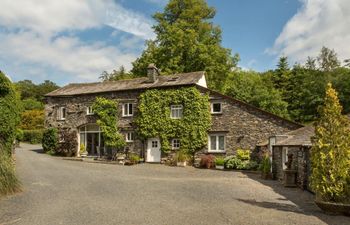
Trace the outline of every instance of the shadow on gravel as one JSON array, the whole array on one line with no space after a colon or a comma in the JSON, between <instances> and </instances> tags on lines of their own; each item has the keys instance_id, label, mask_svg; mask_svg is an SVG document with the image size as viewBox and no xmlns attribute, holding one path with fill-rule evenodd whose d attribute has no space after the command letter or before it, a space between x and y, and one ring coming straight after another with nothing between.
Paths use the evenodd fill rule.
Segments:
<instances>
[{"instance_id":1,"label":"shadow on gravel","mask_svg":"<svg viewBox=\"0 0 350 225\"><path fill-rule=\"evenodd\" d=\"M288 212L292 212L301 214L306 215L314 216L325 222L326 224L335 225L349 225L350 218L343 216L334 216L328 215L324 213L318 208L314 202L314 195L308 191L304 191L298 188L285 188L282 183L276 180L265 180L260 177L260 175L248 173L244 173L247 177L260 183L271 188L274 192L284 197L282 198L278 198L276 202L258 202L254 200L250 199L236 199L239 201L248 204L264 208L273 209ZM296 205L281 203L277 202L282 200L283 201L289 200Z\"/></svg>"},{"instance_id":2,"label":"shadow on gravel","mask_svg":"<svg viewBox=\"0 0 350 225\"><path fill-rule=\"evenodd\" d=\"M31 149L33 150L29 150L35 152L39 154L44 154L46 153L42 150L44 149Z\"/></svg>"}]
</instances>

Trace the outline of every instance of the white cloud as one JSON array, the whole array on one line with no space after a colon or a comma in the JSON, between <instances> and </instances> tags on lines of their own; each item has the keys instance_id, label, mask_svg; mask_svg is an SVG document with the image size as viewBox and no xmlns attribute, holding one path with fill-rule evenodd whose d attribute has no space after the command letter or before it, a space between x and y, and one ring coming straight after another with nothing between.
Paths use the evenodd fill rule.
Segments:
<instances>
[{"instance_id":1,"label":"white cloud","mask_svg":"<svg viewBox=\"0 0 350 225\"><path fill-rule=\"evenodd\" d=\"M10 70L23 72L25 67L30 75L44 76L38 73L52 71L52 74L64 74L76 77L75 80L94 81L103 70L111 70L124 64L127 68L131 68L131 63L136 57L135 53L136 45L140 48L145 40L154 37L151 27L153 22L141 14L125 8L112 0L61 0L57 1L47 0L28 0L24 1L14 0L0 0L0 7L2 11L0 15L0 62L5 62ZM113 46L105 44L102 40L85 42L72 31L80 31L103 26L110 26L117 30L111 37L121 36L123 31L132 35L125 43ZM54 79L45 75L46 79ZM22 75L15 75L22 78Z\"/></svg>"},{"instance_id":2,"label":"white cloud","mask_svg":"<svg viewBox=\"0 0 350 225\"><path fill-rule=\"evenodd\" d=\"M350 57L350 49L349 45L350 41L350 31L349 27L350 21L350 0L301 0L302 6L296 14L287 22L279 36L275 41L274 46L265 52L278 55L286 55L293 61L298 62L302 62L306 60L307 56L317 56L322 46L324 46L333 49L337 52L340 59L342 60Z\"/></svg>"}]
</instances>

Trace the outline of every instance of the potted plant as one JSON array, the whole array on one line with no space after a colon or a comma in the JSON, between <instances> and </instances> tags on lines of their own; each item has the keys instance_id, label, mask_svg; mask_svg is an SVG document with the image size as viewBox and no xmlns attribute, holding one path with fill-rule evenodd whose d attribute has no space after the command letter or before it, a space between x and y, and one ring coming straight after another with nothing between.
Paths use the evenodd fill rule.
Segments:
<instances>
[{"instance_id":1,"label":"potted plant","mask_svg":"<svg viewBox=\"0 0 350 225\"><path fill-rule=\"evenodd\" d=\"M349 119L342 115L342 107L339 102L336 91L332 88L331 84L328 84L324 104L320 109L320 118L317 122L315 128L315 135L312 139L311 158L311 167L312 171L311 178L311 187L316 195L315 203L324 211L331 214L344 214L350 216L350 172L349 168L350 162L350 126Z\"/></svg>"},{"instance_id":2,"label":"potted plant","mask_svg":"<svg viewBox=\"0 0 350 225\"><path fill-rule=\"evenodd\" d=\"M187 158L187 154L182 150L181 150L177 152L176 155L176 160L177 166L181 167L185 167L187 163L186 162Z\"/></svg>"},{"instance_id":3,"label":"potted plant","mask_svg":"<svg viewBox=\"0 0 350 225\"><path fill-rule=\"evenodd\" d=\"M221 170L225 169L224 168L225 160L223 157L219 157L215 158L215 168Z\"/></svg>"},{"instance_id":4,"label":"potted plant","mask_svg":"<svg viewBox=\"0 0 350 225\"><path fill-rule=\"evenodd\" d=\"M129 154L129 158L130 162L132 165L135 164L139 163L140 159L140 157L138 155L134 154Z\"/></svg>"},{"instance_id":5,"label":"potted plant","mask_svg":"<svg viewBox=\"0 0 350 225\"><path fill-rule=\"evenodd\" d=\"M268 153L264 154L262 161L259 168L261 172L261 175L263 179L268 179L272 176L270 176L271 172L271 164L270 159L268 154L266 154Z\"/></svg>"},{"instance_id":6,"label":"potted plant","mask_svg":"<svg viewBox=\"0 0 350 225\"><path fill-rule=\"evenodd\" d=\"M88 155L88 151L87 153L86 148L84 144L80 144L80 149L79 153L81 157L85 157Z\"/></svg>"}]
</instances>

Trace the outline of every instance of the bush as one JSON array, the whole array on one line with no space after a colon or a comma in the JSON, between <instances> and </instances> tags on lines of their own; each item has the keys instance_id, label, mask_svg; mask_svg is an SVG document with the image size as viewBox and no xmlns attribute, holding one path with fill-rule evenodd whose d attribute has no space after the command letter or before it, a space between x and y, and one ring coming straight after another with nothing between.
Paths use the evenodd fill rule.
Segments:
<instances>
[{"instance_id":1,"label":"bush","mask_svg":"<svg viewBox=\"0 0 350 225\"><path fill-rule=\"evenodd\" d=\"M245 156L242 157L242 155L240 156L237 155L233 156L229 156L224 159L225 163L225 168L229 169L248 170L255 170L258 168L258 164L256 161L248 160L242 160L242 158L248 159L247 154L245 150Z\"/></svg>"},{"instance_id":2,"label":"bush","mask_svg":"<svg viewBox=\"0 0 350 225\"><path fill-rule=\"evenodd\" d=\"M202 157L201 155L200 167L205 168L213 168L214 166L215 157L212 155L203 155Z\"/></svg>"},{"instance_id":3,"label":"bush","mask_svg":"<svg viewBox=\"0 0 350 225\"><path fill-rule=\"evenodd\" d=\"M35 100L37 99L31 98L26 99L22 100L22 104L24 109L27 110L32 110L36 109L39 110L43 110L44 108L44 104L42 102Z\"/></svg>"},{"instance_id":4,"label":"bush","mask_svg":"<svg viewBox=\"0 0 350 225\"><path fill-rule=\"evenodd\" d=\"M43 136L43 130L24 130L23 133L23 140L24 142L28 142L32 144L37 144L41 143Z\"/></svg>"},{"instance_id":5,"label":"bush","mask_svg":"<svg viewBox=\"0 0 350 225\"><path fill-rule=\"evenodd\" d=\"M242 161L246 160L250 160L250 150L248 150L238 149L236 154L238 159L242 160Z\"/></svg>"},{"instance_id":6,"label":"bush","mask_svg":"<svg viewBox=\"0 0 350 225\"><path fill-rule=\"evenodd\" d=\"M76 155L78 149L77 148L78 143L77 140L77 135L75 131L72 131L74 132L64 129L59 131L59 137L62 142L59 143L58 148L56 148L56 154L58 155L71 157Z\"/></svg>"},{"instance_id":7,"label":"bush","mask_svg":"<svg viewBox=\"0 0 350 225\"><path fill-rule=\"evenodd\" d=\"M217 157L215 160L215 165L220 166L224 166L225 162L224 158L222 157Z\"/></svg>"},{"instance_id":8,"label":"bush","mask_svg":"<svg viewBox=\"0 0 350 225\"><path fill-rule=\"evenodd\" d=\"M18 180L15 175L14 163L13 162L12 158L4 154L0 154L0 196L2 195L9 194L17 192L20 188L20 185Z\"/></svg>"},{"instance_id":9,"label":"bush","mask_svg":"<svg viewBox=\"0 0 350 225\"><path fill-rule=\"evenodd\" d=\"M16 132L16 140L19 141L23 141L24 137L24 133L23 130L19 129L17 129Z\"/></svg>"},{"instance_id":10,"label":"bush","mask_svg":"<svg viewBox=\"0 0 350 225\"><path fill-rule=\"evenodd\" d=\"M129 159L132 164L136 164L139 163L140 159L139 155L131 153L130 155L129 153Z\"/></svg>"},{"instance_id":11,"label":"bush","mask_svg":"<svg viewBox=\"0 0 350 225\"><path fill-rule=\"evenodd\" d=\"M29 111L24 111L21 115L21 123L20 125L21 129L28 130L35 130L44 128L44 119L45 121L44 111L42 110L27 110Z\"/></svg>"},{"instance_id":12,"label":"bush","mask_svg":"<svg viewBox=\"0 0 350 225\"><path fill-rule=\"evenodd\" d=\"M226 158L225 159L225 167L228 169L238 169L239 165L243 164L242 163L242 160L238 159L238 157L236 156L230 156Z\"/></svg>"},{"instance_id":13,"label":"bush","mask_svg":"<svg viewBox=\"0 0 350 225\"><path fill-rule=\"evenodd\" d=\"M58 146L58 134L57 129L53 128L49 128L44 131L42 141L42 145L44 152L53 151L55 151Z\"/></svg>"},{"instance_id":14,"label":"bush","mask_svg":"<svg viewBox=\"0 0 350 225\"><path fill-rule=\"evenodd\" d=\"M188 158L187 154L182 150L180 150L176 152L176 162L185 162Z\"/></svg>"},{"instance_id":15,"label":"bush","mask_svg":"<svg viewBox=\"0 0 350 225\"><path fill-rule=\"evenodd\" d=\"M265 154L263 157L261 164L259 166L259 170L264 174L269 174L271 171L271 164L270 159L268 154Z\"/></svg>"},{"instance_id":16,"label":"bush","mask_svg":"<svg viewBox=\"0 0 350 225\"><path fill-rule=\"evenodd\" d=\"M259 164L255 161L250 160L248 164L247 163L247 168L245 169L250 170L257 170L259 166Z\"/></svg>"}]
</instances>

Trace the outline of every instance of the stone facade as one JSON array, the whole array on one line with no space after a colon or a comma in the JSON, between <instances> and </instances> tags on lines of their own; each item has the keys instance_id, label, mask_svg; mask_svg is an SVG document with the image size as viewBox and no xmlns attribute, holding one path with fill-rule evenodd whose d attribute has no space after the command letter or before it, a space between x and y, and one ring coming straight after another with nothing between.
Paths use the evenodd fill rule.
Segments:
<instances>
[{"instance_id":1,"label":"stone facade","mask_svg":"<svg viewBox=\"0 0 350 225\"><path fill-rule=\"evenodd\" d=\"M209 93L211 103L221 103L222 113L212 114L212 127L208 135L218 133L225 135L225 150L224 154L230 155L235 153L238 148L253 150L259 142L265 140L270 136L294 130L300 127L300 125L266 112L244 103L197 85L195 85L202 93ZM91 105L96 97L102 97L119 100L119 125L123 133L134 131L136 127L132 122L137 115L137 107L139 95L145 90L127 90L125 91L119 91L102 93L88 94L69 96L47 96L45 109L46 121L45 123L46 127L67 128L79 132L79 128L87 124L92 124L96 123L96 115L87 115L87 107ZM135 140L126 146L132 151L145 158L145 153L146 143L135 135ZM132 117L122 117L122 103L133 103L134 113ZM59 120L57 114L60 107L66 107L66 120ZM201 153L208 153L208 146L201 151Z\"/></svg>"}]
</instances>

